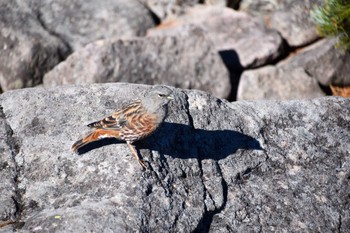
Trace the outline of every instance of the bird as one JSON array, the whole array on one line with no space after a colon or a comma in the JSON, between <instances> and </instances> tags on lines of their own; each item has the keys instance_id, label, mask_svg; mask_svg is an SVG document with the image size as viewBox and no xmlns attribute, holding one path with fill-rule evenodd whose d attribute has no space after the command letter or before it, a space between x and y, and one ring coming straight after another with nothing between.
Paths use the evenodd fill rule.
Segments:
<instances>
[{"instance_id":1,"label":"bird","mask_svg":"<svg viewBox=\"0 0 350 233\"><path fill-rule=\"evenodd\" d=\"M126 142L133 155L135 156L141 166L146 169L144 162L135 149L132 144L149 136L157 130L164 121L167 115L169 102L174 99L173 93L171 89L165 86L157 85L150 89L143 98L137 100L101 120L93 122L87 125L90 128L94 129L93 131L83 138L75 142L72 146L72 150L76 152L84 146L92 142L105 138L115 138Z\"/></svg>"}]
</instances>

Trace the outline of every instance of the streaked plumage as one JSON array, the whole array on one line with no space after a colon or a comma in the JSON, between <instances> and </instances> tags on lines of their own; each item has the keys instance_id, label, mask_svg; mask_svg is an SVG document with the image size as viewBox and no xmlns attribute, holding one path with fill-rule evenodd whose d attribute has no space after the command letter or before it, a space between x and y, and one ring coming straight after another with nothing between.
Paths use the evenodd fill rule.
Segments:
<instances>
[{"instance_id":1,"label":"streaked plumage","mask_svg":"<svg viewBox=\"0 0 350 233\"><path fill-rule=\"evenodd\" d=\"M156 130L165 119L167 112L167 106L170 99L172 99L172 90L164 86L156 86L150 90L142 100L137 100L126 107L99 121L88 124L88 127L93 128L94 131L82 139L74 143L71 149L76 152L82 147L92 142L105 138L109 138L113 137L122 140L126 141L131 151L136 157L141 165L145 167L143 162L138 155L135 149L131 144L148 136Z\"/></svg>"}]
</instances>

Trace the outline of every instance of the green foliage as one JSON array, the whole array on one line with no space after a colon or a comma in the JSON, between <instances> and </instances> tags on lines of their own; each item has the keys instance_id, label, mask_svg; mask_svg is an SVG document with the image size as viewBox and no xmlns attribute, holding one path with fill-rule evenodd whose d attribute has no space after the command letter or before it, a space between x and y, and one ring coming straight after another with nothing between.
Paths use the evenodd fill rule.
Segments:
<instances>
[{"instance_id":1,"label":"green foliage","mask_svg":"<svg viewBox=\"0 0 350 233\"><path fill-rule=\"evenodd\" d=\"M325 0L325 5L321 7L317 7L311 12L312 20L316 23L318 32L322 36L338 36L339 40L338 46L344 47L346 49L350 49L350 0Z\"/></svg>"}]
</instances>

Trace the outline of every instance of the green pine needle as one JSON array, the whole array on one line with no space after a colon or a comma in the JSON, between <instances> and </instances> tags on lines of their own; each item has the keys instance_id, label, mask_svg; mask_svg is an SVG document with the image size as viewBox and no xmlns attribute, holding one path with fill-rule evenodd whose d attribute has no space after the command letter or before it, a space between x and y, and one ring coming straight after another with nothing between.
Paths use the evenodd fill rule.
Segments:
<instances>
[{"instance_id":1,"label":"green pine needle","mask_svg":"<svg viewBox=\"0 0 350 233\"><path fill-rule=\"evenodd\" d=\"M325 3L323 7L315 7L313 11L311 11L311 15L313 20L317 26L318 33L322 36L328 37L329 36L338 36L338 46L346 49L350 48L350 0L325 0Z\"/></svg>"}]
</instances>

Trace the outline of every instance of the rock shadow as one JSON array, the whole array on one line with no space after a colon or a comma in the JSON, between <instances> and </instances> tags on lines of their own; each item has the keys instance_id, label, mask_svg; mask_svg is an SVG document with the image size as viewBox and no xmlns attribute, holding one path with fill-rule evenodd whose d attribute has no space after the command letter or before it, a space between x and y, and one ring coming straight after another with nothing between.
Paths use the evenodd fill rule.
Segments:
<instances>
[{"instance_id":1,"label":"rock shadow","mask_svg":"<svg viewBox=\"0 0 350 233\"><path fill-rule=\"evenodd\" d=\"M158 131L147 140L136 143L136 147L139 149L148 149L157 151L161 154L170 156L176 158L192 158L207 159L220 160L234 153L239 149L252 150L263 150L259 142L253 137L231 130L211 130L195 129L190 126L181 124L165 122L159 131Z\"/></svg>"},{"instance_id":2,"label":"rock shadow","mask_svg":"<svg viewBox=\"0 0 350 233\"><path fill-rule=\"evenodd\" d=\"M78 150L78 154L81 155L86 153L92 150L108 145L112 144L116 144L125 143L125 142L118 140L114 138L105 138L98 141L93 142L86 145Z\"/></svg>"},{"instance_id":3,"label":"rock shadow","mask_svg":"<svg viewBox=\"0 0 350 233\"><path fill-rule=\"evenodd\" d=\"M175 158L184 158L182 159L194 158L220 160L234 153L239 149L252 150L262 150L259 142L252 137L232 130L211 130L195 129L188 125L164 122L160 129L150 137L141 141L134 143L135 147L139 150L143 149L147 149L156 151L163 155L168 155ZM113 138L107 138L91 143L78 150L79 154L83 154L95 149L106 145L124 143L126 143Z\"/></svg>"},{"instance_id":4,"label":"rock shadow","mask_svg":"<svg viewBox=\"0 0 350 233\"><path fill-rule=\"evenodd\" d=\"M231 101L235 101L236 99L238 88L239 82L242 74L244 70L244 68L241 64L239 57L239 56L235 50L223 50L218 52L223 62L228 70L230 74L230 79L232 90L231 88L231 93L228 99Z\"/></svg>"}]
</instances>

